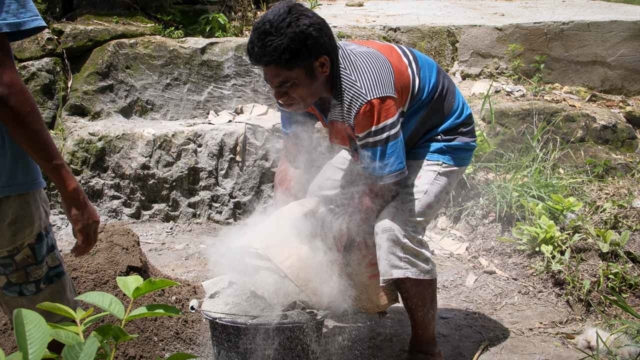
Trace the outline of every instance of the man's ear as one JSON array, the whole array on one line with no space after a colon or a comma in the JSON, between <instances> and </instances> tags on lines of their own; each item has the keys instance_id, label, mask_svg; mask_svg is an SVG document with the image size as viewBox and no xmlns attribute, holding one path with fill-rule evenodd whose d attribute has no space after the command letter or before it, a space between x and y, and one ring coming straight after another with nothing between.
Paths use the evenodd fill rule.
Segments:
<instances>
[{"instance_id":1,"label":"man's ear","mask_svg":"<svg viewBox=\"0 0 640 360\"><path fill-rule=\"evenodd\" d=\"M317 75L321 75L328 76L331 70L331 64L330 59L326 56L321 56L315 63L315 70Z\"/></svg>"}]
</instances>

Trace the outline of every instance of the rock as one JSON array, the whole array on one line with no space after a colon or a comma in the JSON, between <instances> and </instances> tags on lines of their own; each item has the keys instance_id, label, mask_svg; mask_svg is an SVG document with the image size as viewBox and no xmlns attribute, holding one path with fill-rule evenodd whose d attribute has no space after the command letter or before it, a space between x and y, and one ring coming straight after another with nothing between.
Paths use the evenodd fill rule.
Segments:
<instances>
[{"instance_id":1,"label":"rock","mask_svg":"<svg viewBox=\"0 0 640 360\"><path fill-rule=\"evenodd\" d=\"M346 6L349 7L362 7L364 6L364 2L362 1L356 1L350 0L352 1L347 1Z\"/></svg>"},{"instance_id":2,"label":"rock","mask_svg":"<svg viewBox=\"0 0 640 360\"><path fill-rule=\"evenodd\" d=\"M480 72L490 67L493 59L504 59L509 44L520 44L523 48L522 61L526 64L532 64L536 55L544 54L548 56L545 65L545 81L567 85L584 86L609 92L625 92L640 93L640 57L634 55L636 49L640 48L640 21L590 21L588 22L556 22L504 25L500 27L482 26L463 26L458 33L458 59L462 67L467 68L469 72Z\"/></svg>"},{"instance_id":3,"label":"rock","mask_svg":"<svg viewBox=\"0 0 640 360\"><path fill-rule=\"evenodd\" d=\"M506 94L512 96L516 98L520 98L526 96L527 92L526 88L524 86L516 85L517 86L511 85L507 85L503 87L503 88Z\"/></svg>"},{"instance_id":4,"label":"rock","mask_svg":"<svg viewBox=\"0 0 640 360\"><path fill-rule=\"evenodd\" d=\"M468 276L465 282L465 285L468 287L473 287L473 286L478 278L475 274L471 272Z\"/></svg>"},{"instance_id":5,"label":"rock","mask_svg":"<svg viewBox=\"0 0 640 360\"><path fill-rule=\"evenodd\" d=\"M100 46L112 40L145 36L154 34L154 29L152 26L140 24L141 25L125 24L114 24L111 19L109 23L97 20L86 20L82 23L59 23L52 25L52 30L60 39L62 48L66 51L69 56L75 56L91 50Z\"/></svg>"},{"instance_id":6,"label":"rock","mask_svg":"<svg viewBox=\"0 0 640 360\"><path fill-rule=\"evenodd\" d=\"M199 219L225 223L240 219L268 200L271 196L276 156L281 145L278 134L258 126L235 122L221 125L211 125L206 122L172 121L146 121L107 120L94 122L65 122L69 135L65 144L67 161L79 179L90 199L99 206L106 217L114 219L155 219L167 222L171 221Z\"/></svg>"},{"instance_id":7,"label":"rock","mask_svg":"<svg viewBox=\"0 0 640 360\"><path fill-rule=\"evenodd\" d=\"M541 120L550 121L558 116L568 110L568 107L541 101L526 101L524 102L507 102L495 103L493 106L495 121L500 125L512 128L519 128L523 125L533 123L534 118ZM489 114L485 113L480 118L487 123L491 120L488 116ZM506 89L511 86L504 86L505 92L510 91Z\"/></svg>"},{"instance_id":8,"label":"rock","mask_svg":"<svg viewBox=\"0 0 640 360\"><path fill-rule=\"evenodd\" d=\"M635 152L638 148L638 138L635 130L632 126L625 122L625 119L620 115L605 109L596 108L591 110L586 116L591 115L594 120L587 123L588 129L588 134L590 139L597 144L604 145L609 145L622 150L630 152Z\"/></svg>"},{"instance_id":9,"label":"rock","mask_svg":"<svg viewBox=\"0 0 640 360\"><path fill-rule=\"evenodd\" d=\"M627 124L622 116L607 109L597 108L581 109L577 110L566 105L538 101L513 102L511 103L497 103L493 105L494 123L500 128L492 129L492 136L498 136L496 141L501 144L522 145L522 132L531 132L543 121L553 126L552 133L560 138L565 143L582 143L589 140L599 145L609 145L624 151L634 151L638 146L638 139L635 131L631 125ZM486 111L481 117L484 122L490 123L492 119Z\"/></svg>"},{"instance_id":10,"label":"rock","mask_svg":"<svg viewBox=\"0 0 640 360\"><path fill-rule=\"evenodd\" d=\"M145 37L136 39L116 40L95 49L80 71L75 76L72 90L64 111L66 117L87 119L93 121L107 118L165 120L206 119L210 111L233 110L238 104L255 103L272 104L273 100L263 79L261 71L250 64L246 56L246 39L213 39L191 38L174 40L158 37Z\"/></svg>"},{"instance_id":11,"label":"rock","mask_svg":"<svg viewBox=\"0 0 640 360\"><path fill-rule=\"evenodd\" d=\"M481 79L483 80L476 81L473 86L471 90L471 95L474 96L479 96L484 97L489 91L491 89L493 94L495 92L496 88L492 86L492 81L488 79Z\"/></svg>"},{"instance_id":12,"label":"rock","mask_svg":"<svg viewBox=\"0 0 640 360\"><path fill-rule=\"evenodd\" d=\"M54 122L57 117L58 110L65 95L67 86L61 59L57 58L46 58L42 59L18 64L18 70L24 82L33 96L44 119L47 124Z\"/></svg>"},{"instance_id":13,"label":"rock","mask_svg":"<svg viewBox=\"0 0 640 360\"><path fill-rule=\"evenodd\" d=\"M636 209L640 209L640 198L635 199L632 203L631 206L631 207Z\"/></svg>"},{"instance_id":14,"label":"rock","mask_svg":"<svg viewBox=\"0 0 640 360\"><path fill-rule=\"evenodd\" d=\"M628 108L623 112L623 116L627 122L631 125L636 128L640 128L640 110L632 108Z\"/></svg>"},{"instance_id":15,"label":"rock","mask_svg":"<svg viewBox=\"0 0 640 360\"><path fill-rule=\"evenodd\" d=\"M35 60L47 57L61 56L61 49L52 33L47 29L36 35L21 41L15 42L11 45L14 57L19 61L28 61Z\"/></svg>"}]
</instances>

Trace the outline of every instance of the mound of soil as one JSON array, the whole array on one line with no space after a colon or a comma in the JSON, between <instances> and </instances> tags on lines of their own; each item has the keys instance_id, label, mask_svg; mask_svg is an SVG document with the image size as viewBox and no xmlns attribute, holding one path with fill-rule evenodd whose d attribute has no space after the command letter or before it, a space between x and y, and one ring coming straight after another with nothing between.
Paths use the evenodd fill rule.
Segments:
<instances>
[{"instance_id":1,"label":"mound of soil","mask_svg":"<svg viewBox=\"0 0 640 360\"><path fill-rule=\"evenodd\" d=\"M136 320L127 325L127 331L132 334L140 334L139 338L120 347L117 359L149 359L164 358L168 355L177 352L187 352L207 358L212 351L207 323L200 314L188 312L188 306L191 299L203 299L204 292L200 284L179 280L180 286L163 290L146 296L136 302L133 307L159 303L172 305L180 309L185 315L178 317L153 318ZM115 280L117 276L138 274L144 278L170 278L149 264L140 247L139 237L131 230L122 224L109 224L101 227L98 244L88 255L78 258L68 254L64 254L65 265L72 278L78 293L93 291L104 291L115 295L126 304L128 304L126 297L119 289ZM0 347L9 353L14 352L16 348L8 318L0 312Z\"/></svg>"}]
</instances>

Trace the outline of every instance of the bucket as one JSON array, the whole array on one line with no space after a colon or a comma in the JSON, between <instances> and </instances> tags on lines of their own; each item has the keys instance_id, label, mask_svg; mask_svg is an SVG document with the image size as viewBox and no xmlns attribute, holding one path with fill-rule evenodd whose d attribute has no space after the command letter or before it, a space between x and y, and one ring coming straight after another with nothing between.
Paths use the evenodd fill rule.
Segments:
<instances>
[{"instance_id":1,"label":"bucket","mask_svg":"<svg viewBox=\"0 0 640 360\"><path fill-rule=\"evenodd\" d=\"M203 312L205 319L208 321L215 360L314 360L319 358L319 350L325 318L314 311L307 312L310 316L302 318L295 316L289 316L285 313L281 314L276 318L260 318L256 319L240 318L222 318Z\"/></svg>"}]
</instances>

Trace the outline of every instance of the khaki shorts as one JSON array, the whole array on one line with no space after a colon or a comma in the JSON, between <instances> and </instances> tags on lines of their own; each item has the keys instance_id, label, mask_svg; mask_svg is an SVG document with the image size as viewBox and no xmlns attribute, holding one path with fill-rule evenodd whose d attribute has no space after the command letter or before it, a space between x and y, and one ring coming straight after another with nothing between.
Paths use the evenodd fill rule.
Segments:
<instances>
[{"instance_id":1,"label":"khaki shorts","mask_svg":"<svg viewBox=\"0 0 640 360\"><path fill-rule=\"evenodd\" d=\"M76 293L71 280L65 270L49 220L49 202L43 190L23 194L0 198L0 305L4 313L11 318L14 310L20 308L26 308L38 311L50 322L58 322L63 320L61 316L37 310L36 305L43 302L61 303L75 309L76 305L75 299Z\"/></svg>"},{"instance_id":2,"label":"khaki shorts","mask_svg":"<svg viewBox=\"0 0 640 360\"><path fill-rule=\"evenodd\" d=\"M382 286L398 278L433 279L437 277L436 266L432 258L432 253L424 237L426 227L434 218L452 192L456 184L465 172L466 167L457 167L440 162L424 161L407 161L408 175L391 187L390 201L374 204L378 215L369 226L373 225L373 236L376 247L378 267ZM331 199L345 198L344 194L357 194L376 180L364 173L360 166L351 161L351 157L347 151L342 151L325 166L311 184L307 196ZM349 204L344 206L355 207L354 198L347 196Z\"/></svg>"}]
</instances>

